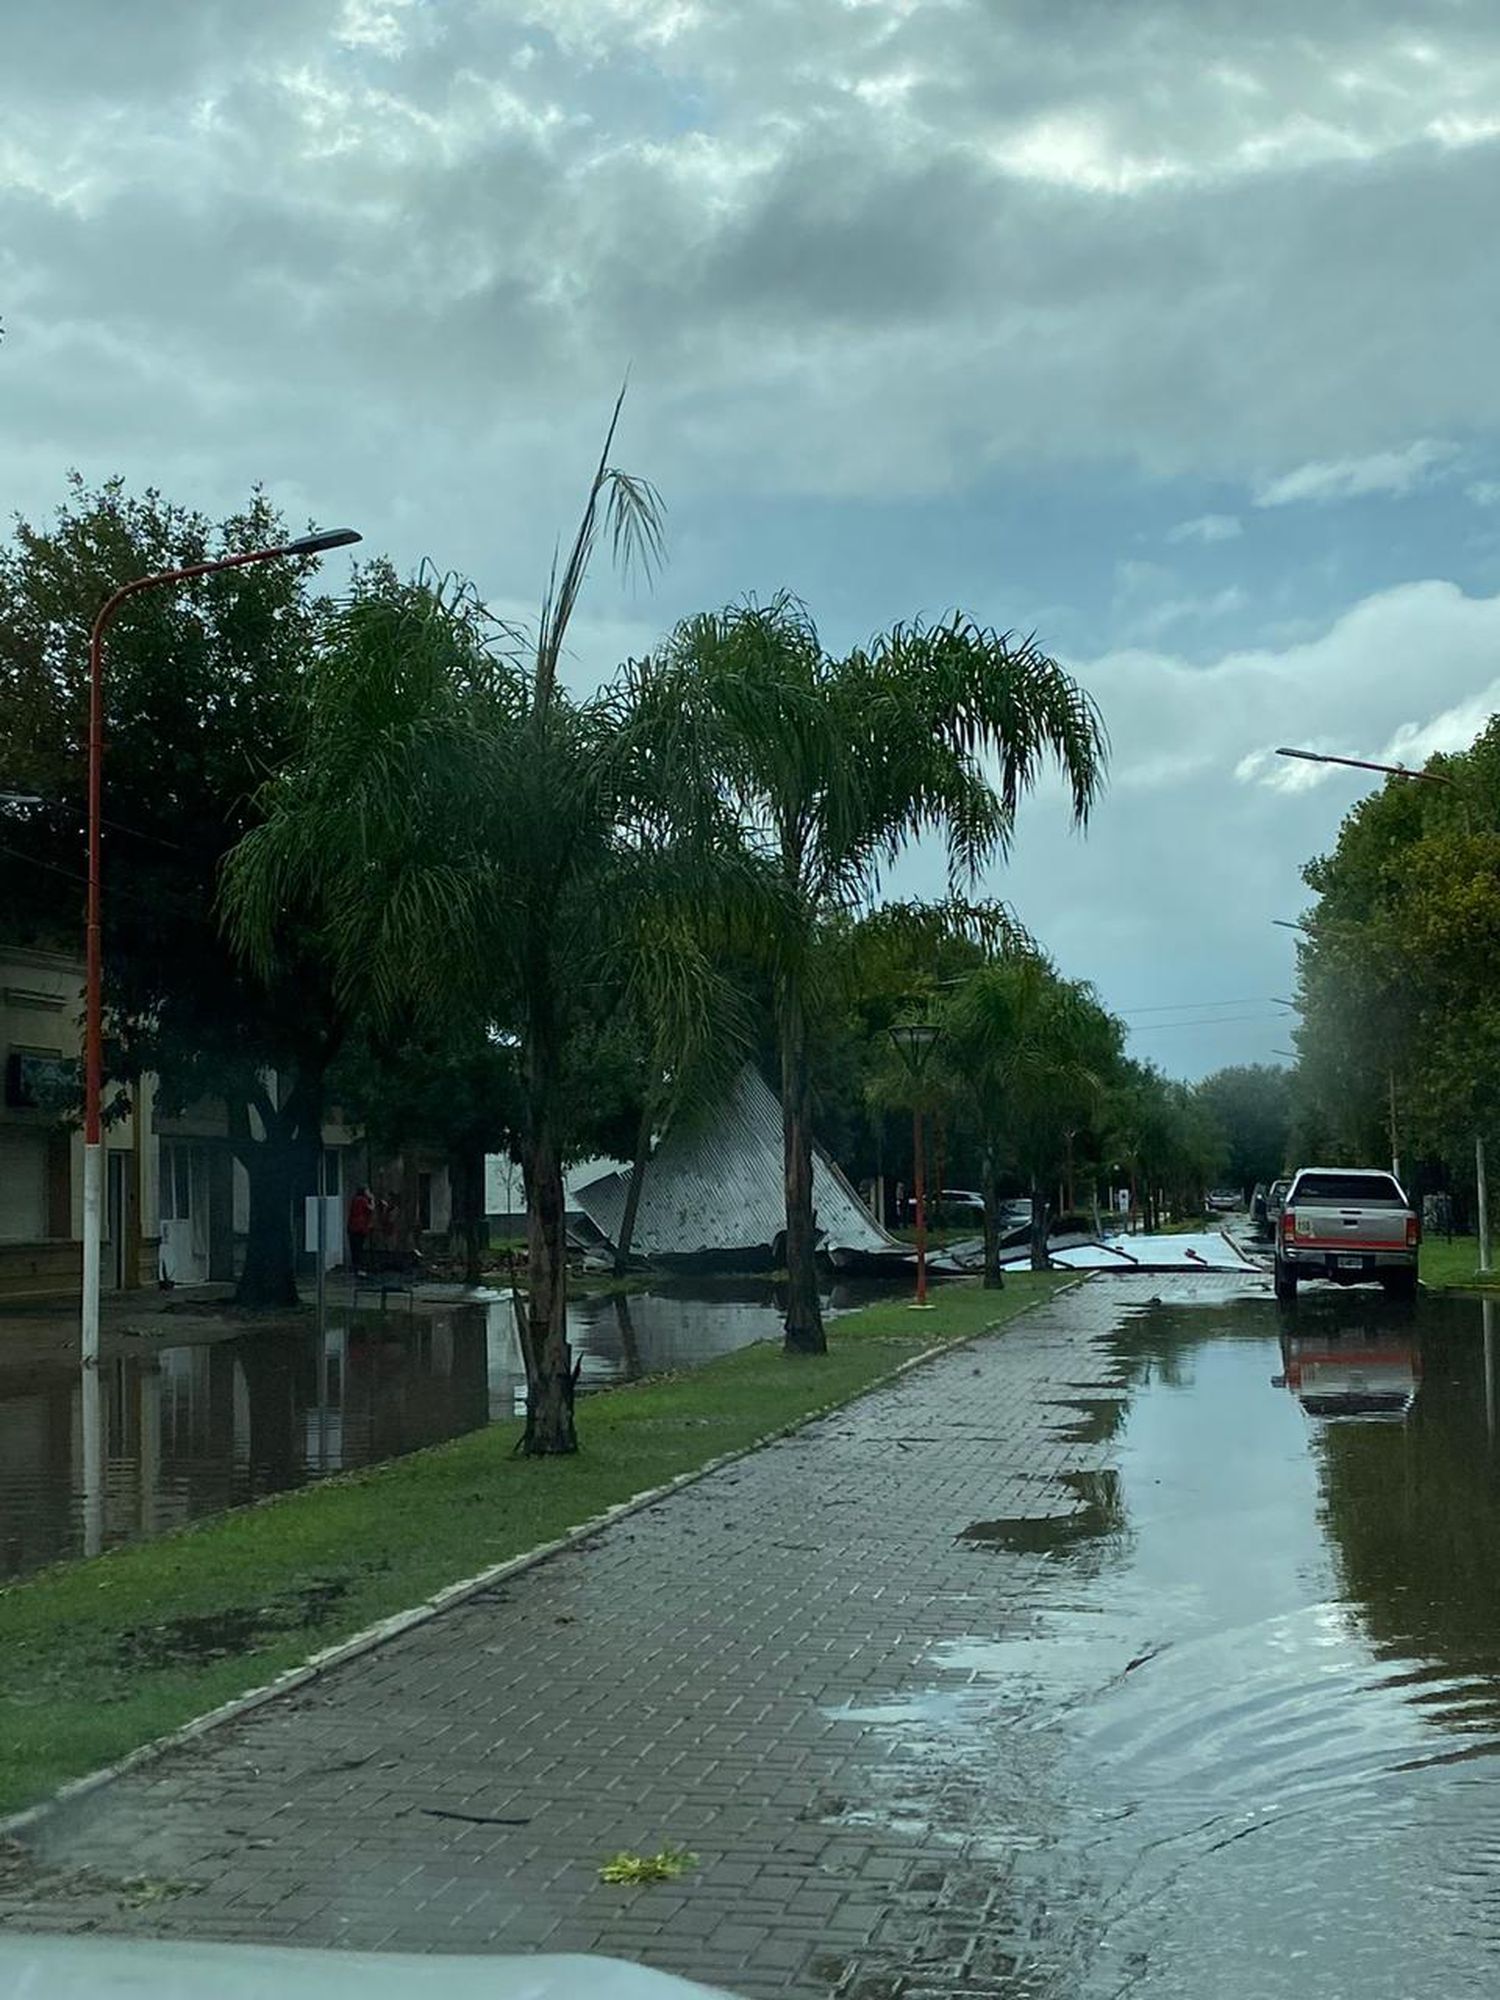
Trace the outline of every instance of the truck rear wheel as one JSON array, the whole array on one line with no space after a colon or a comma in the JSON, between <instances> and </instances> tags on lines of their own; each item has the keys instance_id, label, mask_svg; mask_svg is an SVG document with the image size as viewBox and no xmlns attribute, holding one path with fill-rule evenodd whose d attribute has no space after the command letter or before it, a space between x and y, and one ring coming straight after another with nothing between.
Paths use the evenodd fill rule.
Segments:
<instances>
[{"instance_id":1,"label":"truck rear wheel","mask_svg":"<svg viewBox=\"0 0 1500 2000\"><path fill-rule=\"evenodd\" d=\"M1418 1275L1415 1270L1403 1269L1383 1274L1381 1280L1383 1290L1388 1298L1401 1301L1414 1301L1418 1291Z\"/></svg>"},{"instance_id":2,"label":"truck rear wheel","mask_svg":"<svg viewBox=\"0 0 1500 2000\"><path fill-rule=\"evenodd\" d=\"M1278 1259L1274 1263L1274 1289L1277 1300L1285 1304L1294 1303L1297 1297L1298 1279L1295 1271Z\"/></svg>"}]
</instances>

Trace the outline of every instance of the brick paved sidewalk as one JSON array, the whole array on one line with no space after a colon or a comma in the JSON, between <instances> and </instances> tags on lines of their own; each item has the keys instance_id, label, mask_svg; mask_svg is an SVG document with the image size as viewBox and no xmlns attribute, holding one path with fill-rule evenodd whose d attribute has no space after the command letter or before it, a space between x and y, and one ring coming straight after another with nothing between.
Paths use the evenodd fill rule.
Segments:
<instances>
[{"instance_id":1,"label":"brick paved sidewalk","mask_svg":"<svg viewBox=\"0 0 1500 2000\"><path fill-rule=\"evenodd\" d=\"M994 1773L980 1784L959 1750L903 1757L861 1711L905 1694L926 1701L966 1677L931 1660L943 1642L1024 1634L1037 1563L959 1539L975 1521L1067 1514L1076 1500L1058 1476L1106 1462L1060 1399L1108 1392L1113 1366L1104 1335L1151 1295L1222 1297L1216 1281L1117 1278L1088 1284L635 1516L44 1823L34 1842L43 1873L0 1894L0 1920L22 1927L101 1928L305 1944L414 1950L611 1952L752 1995L894 1994L901 1973L923 1994L1020 1991L1027 1954L1019 1900L993 1838ZM699 1865L681 1880L642 1890L600 1884L597 1866L614 1850L653 1851L668 1842L692 1848ZM1023 1760L1046 1754L1018 1730L1014 1787L1030 1785Z\"/></svg>"}]
</instances>

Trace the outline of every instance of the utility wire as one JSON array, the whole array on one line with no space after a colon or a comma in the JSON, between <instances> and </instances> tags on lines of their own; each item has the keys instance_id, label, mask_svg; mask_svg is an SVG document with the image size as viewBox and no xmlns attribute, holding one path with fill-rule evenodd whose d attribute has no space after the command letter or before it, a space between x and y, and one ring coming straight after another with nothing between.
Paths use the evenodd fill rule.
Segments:
<instances>
[{"instance_id":1,"label":"utility wire","mask_svg":"<svg viewBox=\"0 0 1500 2000\"><path fill-rule=\"evenodd\" d=\"M1256 995L1232 999L1185 1003L1168 1003L1115 1011L1125 1017L1144 1014L1168 1012L1183 1012L1209 1008L1231 1007L1262 1004L1270 996Z\"/></svg>"},{"instance_id":2,"label":"utility wire","mask_svg":"<svg viewBox=\"0 0 1500 2000\"><path fill-rule=\"evenodd\" d=\"M1245 1015L1205 1016L1185 1021L1163 1022L1154 1022L1131 1028L1129 1032L1135 1034L1214 1025L1226 1025L1247 1022L1254 1022L1264 1025L1285 1025L1286 1018L1285 1014L1276 1016Z\"/></svg>"}]
</instances>

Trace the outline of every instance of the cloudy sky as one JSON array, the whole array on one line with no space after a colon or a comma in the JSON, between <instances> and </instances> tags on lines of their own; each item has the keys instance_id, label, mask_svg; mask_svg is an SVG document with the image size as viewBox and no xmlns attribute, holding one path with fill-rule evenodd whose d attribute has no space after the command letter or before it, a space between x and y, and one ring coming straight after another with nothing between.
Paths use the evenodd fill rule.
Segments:
<instances>
[{"instance_id":1,"label":"cloudy sky","mask_svg":"<svg viewBox=\"0 0 1500 2000\"><path fill-rule=\"evenodd\" d=\"M597 577L573 672L594 678L688 610L786 586L806 598L835 649L897 618L961 605L989 623L1032 630L1095 691L1114 739L1111 787L1084 839L1046 793L1027 810L1012 863L991 881L1062 961L1129 1017L1136 1051L1185 1076L1290 1046L1274 997L1289 993L1300 862L1326 845L1360 782L1267 757L1282 742L1407 761L1468 741L1500 694L1500 267L1491 242L1500 176L1500 11L1469 0L711 0L339 0L0 0L0 504L36 516L57 501L69 465L226 510L258 479L299 519L355 523L401 563L463 568L510 614L535 601L555 534L568 528L611 395L627 368L632 382L618 458L659 485L670 508L670 567L649 594ZM917 856L899 886L920 891L939 871Z\"/></svg>"}]
</instances>

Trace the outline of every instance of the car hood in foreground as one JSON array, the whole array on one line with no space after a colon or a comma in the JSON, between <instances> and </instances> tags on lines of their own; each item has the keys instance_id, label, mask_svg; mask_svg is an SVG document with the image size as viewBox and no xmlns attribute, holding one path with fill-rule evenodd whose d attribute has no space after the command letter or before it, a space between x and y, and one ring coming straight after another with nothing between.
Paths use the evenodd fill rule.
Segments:
<instances>
[{"instance_id":1,"label":"car hood in foreground","mask_svg":"<svg viewBox=\"0 0 1500 2000\"><path fill-rule=\"evenodd\" d=\"M614 1959L582 1955L416 1955L120 1938L23 1937L0 1934L0 2000L586 2000L727 2000L723 1993L662 1973Z\"/></svg>"}]
</instances>

